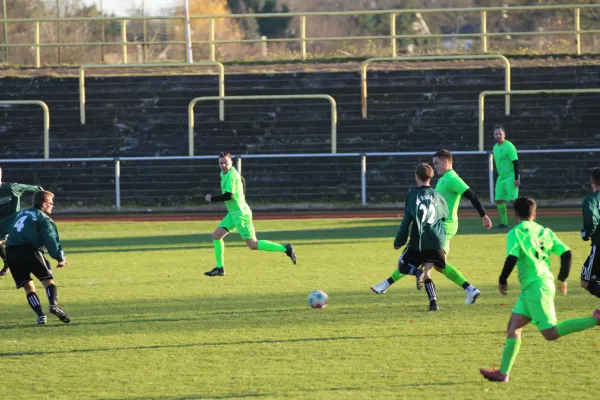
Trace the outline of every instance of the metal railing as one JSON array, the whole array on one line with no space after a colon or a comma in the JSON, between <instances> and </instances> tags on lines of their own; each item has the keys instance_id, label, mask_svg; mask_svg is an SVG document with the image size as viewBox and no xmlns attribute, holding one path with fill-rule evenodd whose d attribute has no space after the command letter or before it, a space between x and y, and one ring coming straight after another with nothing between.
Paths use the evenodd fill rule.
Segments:
<instances>
[{"instance_id":1,"label":"metal railing","mask_svg":"<svg viewBox=\"0 0 600 400\"><path fill-rule=\"evenodd\" d=\"M327 153L305 154L268 154L246 155L234 155L236 162L236 167L241 173L244 160L253 160L315 158L350 158L356 160L356 172L360 174L360 204L364 206L368 205L367 198L367 185L368 165L367 161L369 157L398 157L409 158L415 161L432 155L434 150L425 152L383 152L361 153L339 153L335 154ZM114 171L114 176L102 175L109 186L114 180L114 188L115 192L114 205L116 210L120 212L122 203L121 180L121 162L138 162L151 161L154 166L166 161L176 161L215 160L215 171L217 171L217 155L208 156L182 156L160 157L80 158L34 159L10 159L0 160L0 164L22 164L31 165L37 163L69 163L68 169L73 167L73 163L81 162L87 164L94 162L113 163ZM486 157L488 161L489 204L494 204L493 156L490 152L470 151L455 151L452 155L477 156ZM600 148L576 149L528 150L519 150L519 155L532 154L546 154L553 155L561 153L600 153ZM377 178L377 187L382 185L381 179ZM276 200L285 201L279 194ZM348 198L358 197L349 193ZM406 190L413 186L410 182ZM397 196L402 196L402 191ZM293 177L287 178L293 181ZM154 180L156 175L152 174ZM134 167L133 171L138 171Z\"/></svg>"},{"instance_id":2,"label":"metal railing","mask_svg":"<svg viewBox=\"0 0 600 400\"><path fill-rule=\"evenodd\" d=\"M243 100L268 100L272 99L281 100L285 100L289 99L293 100L304 99L324 99L330 102L331 110L331 152L336 154L337 148L337 105L334 98L325 94L316 94L312 95L267 95L245 96L233 96L215 97L217 96L199 97L195 98L188 104L188 129L189 151L189 156L194 156L194 126L195 122L194 111L194 107L197 103L202 101ZM224 117L220 117L221 121L224 121Z\"/></svg>"},{"instance_id":3,"label":"metal railing","mask_svg":"<svg viewBox=\"0 0 600 400\"><path fill-rule=\"evenodd\" d=\"M13 101L0 101L0 105L38 105L42 108L43 112L43 125L44 133L43 131L44 151L44 158L49 160L49 139L50 117L49 108L45 102L38 100L15 100Z\"/></svg>"},{"instance_id":4,"label":"metal railing","mask_svg":"<svg viewBox=\"0 0 600 400\"><path fill-rule=\"evenodd\" d=\"M92 64L84 65L79 68L79 88L80 110L80 120L82 125L86 123L86 117L85 106L86 102L85 85L85 69L130 68L144 68L167 67L184 67L207 66L217 66L219 69L219 84L218 89L220 98L221 97L225 96L225 76L223 63L218 62L209 61L205 62L185 63L167 63L145 64L118 64L114 65L106 64ZM219 100L219 107L220 119L224 120L224 102Z\"/></svg>"},{"instance_id":5,"label":"metal railing","mask_svg":"<svg viewBox=\"0 0 600 400\"><path fill-rule=\"evenodd\" d=\"M499 59L503 61L505 68L505 91L511 91L511 68L509 60L505 56L498 54L485 54L483 55L467 55L445 56L420 56L416 57L412 56L398 57L378 57L368 59L362 63L360 67L361 77L361 101L362 117L367 119L367 69L368 65L374 62L393 61L424 61L447 60L476 60ZM506 115L510 115L510 95L505 95L505 111Z\"/></svg>"},{"instance_id":6,"label":"metal railing","mask_svg":"<svg viewBox=\"0 0 600 400\"><path fill-rule=\"evenodd\" d=\"M330 41L369 40L388 40L390 56L397 56L397 40L406 39L438 38L445 39L477 39L481 42L480 49L483 54L492 51L489 47L489 38L511 36L511 37L530 36L567 35L573 38L574 53L578 55L582 54L581 43L582 35L599 34L600 30L596 29L581 30L581 10L591 10L600 9L600 4L566 4L560 5L493 7L413 9L400 9L365 11L327 12L256 14L226 14L190 15L188 20L183 16L105 17L71 18L4 18L0 20L4 27L4 43L1 45L4 49L5 62L10 62L8 55L8 48L25 47L35 49L35 64L38 68L41 64L40 47L104 46L109 45L117 45L121 47L122 61L127 64L127 45L164 45L181 44L191 49L192 45L208 45L210 60L214 62L217 58L216 45L225 44L264 43L265 39L216 40L217 20L260 18L285 18L296 17L300 18L299 37L266 39L267 43L299 43L302 61L308 59L307 43ZM553 10L568 10L573 12L573 25L570 29L549 31L509 32L488 32L488 12L518 12L551 11ZM398 35L396 28L396 16L401 15L418 14L479 13L480 32L470 33L433 34L425 36L417 34ZM389 35L329 37L307 37L307 20L312 17L364 16L365 15L386 15L389 19ZM76 42L60 43L40 43L40 23L53 22L104 22L117 21L121 24L120 31L121 41L114 42ZM127 41L127 21L181 21L187 26L187 21L207 20L209 27L207 40L193 40L190 35L185 35L186 40L158 41ZM8 43L8 25L15 23L32 23L35 28L33 43ZM192 60L191 54L187 56L188 62Z\"/></svg>"},{"instance_id":7,"label":"metal railing","mask_svg":"<svg viewBox=\"0 0 600 400\"><path fill-rule=\"evenodd\" d=\"M544 94L579 94L600 93L600 89L541 89L539 90L525 90L503 91L484 91L479 94L478 105L478 125L479 143L478 147L479 151L484 151L484 130L485 116L484 112L485 104L485 96L502 95L521 95Z\"/></svg>"}]
</instances>

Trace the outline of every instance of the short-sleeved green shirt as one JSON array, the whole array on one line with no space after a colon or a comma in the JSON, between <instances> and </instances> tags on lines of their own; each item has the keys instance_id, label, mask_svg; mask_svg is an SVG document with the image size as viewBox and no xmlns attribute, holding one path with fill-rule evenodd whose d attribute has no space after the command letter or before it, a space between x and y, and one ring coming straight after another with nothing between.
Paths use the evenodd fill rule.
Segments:
<instances>
[{"instance_id":1,"label":"short-sleeved green shirt","mask_svg":"<svg viewBox=\"0 0 600 400\"><path fill-rule=\"evenodd\" d=\"M493 148L493 154L497 172L499 179L508 178L514 175L514 170L513 161L518 160L518 157L516 148L510 141L506 140L501 144L495 144Z\"/></svg>"},{"instance_id":2,"label":"short-sleeved green shirt","mask_svg":"<svg viewBox=\"0 0 600 400\"><path fill-rule=\"evenodd\" d=\"M250 213L251 211L245 199L244 187L241 176L233 166L227 173L220 173L221 181L221 189L223 194L228 192L232 194L232 199L224 202L228 211L228 212L242 214Z\"/></svg>"},{"instance_id":3,"label":"short-sleeved green shirt","mask_svg":"<svg viewBox=\"0 0 600 400\"><path fill-rule=\"evenodd\" d=\"M446 233L452 235L456 233L458 229L458 210L463 193L470 188L455 171L451 169L445 172L440 178L435 188L435 189L445 200L448 206L449 211L449 215L444 224L446 231Z\"/></svg>"},{"instance_id":4,"label":"short-sleeved green shirt","mask_svg":"<svg viewBox=\"0 0 600 400\"><path fill-rule=\"evenodd\" d=\"M532 221L523 221L509 232L507 236L507 256L514 256L518 258L517 264L518 274L518 279L521 285L522 290L526 290L529 286L546 282L553 282L554 277L551 271L550 254L560 255L569 250L569 247L564 244L555 234L551 229L542 226Z\"/></svg>"}]
</instances>

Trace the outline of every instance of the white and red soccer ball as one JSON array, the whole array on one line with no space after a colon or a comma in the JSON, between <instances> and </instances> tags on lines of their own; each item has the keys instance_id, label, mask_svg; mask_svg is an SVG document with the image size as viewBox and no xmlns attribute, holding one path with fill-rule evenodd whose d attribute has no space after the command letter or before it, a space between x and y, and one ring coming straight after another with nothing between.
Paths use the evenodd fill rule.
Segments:
<instances>
[{"instance_id":1,"label":"white and red soccer ball","mask_svg":"<svg viewBox=\"0 0 600 400\"><path fill-rule=\"evenodd\" d=\"M328 304L328 296L324 291L320 290L315 290L309 294L308 299L308 305L312 307L313 308L320 309L325 308Z\"/></svg>"}]
</instances>

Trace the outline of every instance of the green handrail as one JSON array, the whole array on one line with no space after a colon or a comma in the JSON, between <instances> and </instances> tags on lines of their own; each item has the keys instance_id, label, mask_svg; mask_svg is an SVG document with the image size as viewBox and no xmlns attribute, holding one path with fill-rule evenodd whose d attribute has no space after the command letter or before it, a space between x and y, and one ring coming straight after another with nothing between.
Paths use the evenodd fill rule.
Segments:
<instances>
[{"instance_id":1,"label":"green handrail","mask_svg":"<svg viewBox=\"0 0 600 400\"><path fill-rule=\"evenodd\" d=\"M44 158L47 159L49 158L49 138L50 118L49 109L46 103L42 101L38 100L22 100L6 101L0 100L0 104L11 105L38 105L42 108L43 112L44 122Z\"/></svg>"},{"instance_id":2,"label":"green handrail","mask_svg":"<svg viewBox=\"0 0 600 400\"><path fill-rule=\"evenodd\" d=\"M378 57L368 59L362 63L360 67L361 75L361 99L362 117L367 119L367 68L370 63L386 61L424 61L447 60L471 60L494 59L499 59L504 62L505 70L505 91L511 91L511 68L509 60L505 56L498 54L485 54L483 55L466 55L444 56L424 56L414 57L410 56L398 57ZM506 115L510 115L510 96L506 95L505 98L505 111Z\"/></svg>"},{"instance_id":3,"label":"green handrail","mask_svg":"<svg viewBox=\"0 0 600 400\"><path fill-rule=\"evenodd\" d=\"M600 93L600 89L542 89L538 90L526 90L504 91L484 91L479 94L478 107L478 114L479 146L479 151L484 151L484 114L485 98L486 96L501 95L520 95L543 94L577 94L596 93Z\"/></svg>"},{"instance_id":4,"label":"green handrail","mask_svg":"<svg viewBox=\"0 0 600 400\"><path fill-rule=\"evenodd\" d=\"M80 120L82 125L86 123L85 103L86 103L85 87L85 69L89 69L93 68L98 69L127 68L143 68L166 67L184 67L207 66L217 66L219 69L219 97L225 97L225 85L224 81L225 77L223 64L219 62L207 61L208 62L184 63L163 63L141 64L117 64L113 65L109 64L90 64L81 66L79 70L80 117ZM220 119L224 120L224 101L219 101L219 109Z\"/></svg>"},{"instance_id":5,"label":"green handrail","mask_svg":"<svg viewBox=\"0 0 600 400\"><path fill-rule=\"evenodd\" d=\"M245 96L218 96L198 97L191 100L188 106L188 130L189 152L189 156L194 156L194 123L195 125L194 108L197 103L202 101L243 100L259 100L272 99L276 100L295 99L324 99L329 101L331 106L331 153L336 153L337 147L337 105L335 99L329 95L321 94L315 94L313 95L267 95ZM221 122L225 119L221 118Z\"/></svg>"}]
</instances>

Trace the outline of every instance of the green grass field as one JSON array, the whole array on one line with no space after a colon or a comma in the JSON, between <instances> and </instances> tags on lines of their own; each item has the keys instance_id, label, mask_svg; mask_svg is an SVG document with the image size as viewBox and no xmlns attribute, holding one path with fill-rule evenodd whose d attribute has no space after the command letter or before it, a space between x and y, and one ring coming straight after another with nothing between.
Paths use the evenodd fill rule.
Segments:
<instances>
[{"instance_id":1,"label":"green grass field","mask_svg":"<svg viewBox=\"0 0 600 400\"><path fill-rule=\"evenodd\" d=\"M515 272L509 281L509 295L503 298L496 289L505 254L504 232L485 232L476 218L463 218L449 258L483 293L476 305L464 306L464 292L439 274L434 273L441 312L428 313L426 293L414 290L414 279L405 278L382 295L374 295L368 288L391 274L399 254L391 248L399 220L319 220L255 221L259 238L294 243L298 257L297 267L282 253L250 252L234 233L226 239L226 278L206 278L202 273L215 266L210 235L217 222L127 222L59 223L62 241L69 260L68 268L55 271L60 303L73 319L69 326L50 315L47 326L35 326L35 316L26 303L23 291L15 291L11 277L0 278L0 399L210 399L265 398L323 399L422 398L492 399L595 398L600 329L594 329L547 343L532 325L525 330L521 350L508 384L494 384L483 380L477 368L499 365L508 318L519 291ZM578 217L539 218L538 222L551 226L575 252L569 297L556 296L558 319L589 315L600 303L578 286L580 267L589 252L589 244L580 240ZM306 305L307 294L317 288L329 293L330 306L324 310L313 310ZM38 288L43 304L47 309L47 299ZM560 261L553 260L556 272Z\"/></svg>"}]
</instances>

